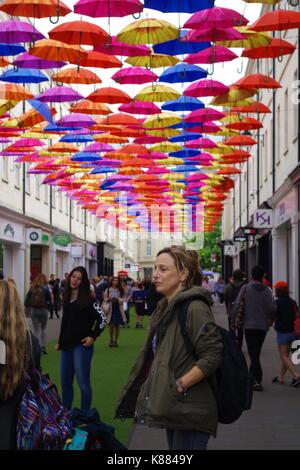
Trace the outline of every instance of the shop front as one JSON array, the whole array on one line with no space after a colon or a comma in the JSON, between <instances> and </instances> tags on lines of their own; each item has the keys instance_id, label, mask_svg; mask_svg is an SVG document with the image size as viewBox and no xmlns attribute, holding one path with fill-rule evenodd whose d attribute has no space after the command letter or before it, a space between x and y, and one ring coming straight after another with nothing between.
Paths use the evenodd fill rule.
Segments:
<instances>
[{"instance_id":1,"label":"shop front","mask_svg":"<svg viewBox=\"0 0 300 470\"><path fill-rule=\"evenodd\" d=\"M22 299L24 295L24 275L25 253L25 245L24 226L12 220L6 218L0 217L0 272L4 275L5 279L11 278L15 280L19 292Z\"/></svg>"},{"instance_id":2,"label":"shop front","mask_svg":"<svg viewBox=\"0 0 300 470\"><path fill-rule=\"evenodd\" d=\"M86 248L86 260L87 260L86 264L89 277L92 278L96 277L98 273L97 256L97 246L93 244L89 243L87 243Z\"/></svg>"}]
</instances>

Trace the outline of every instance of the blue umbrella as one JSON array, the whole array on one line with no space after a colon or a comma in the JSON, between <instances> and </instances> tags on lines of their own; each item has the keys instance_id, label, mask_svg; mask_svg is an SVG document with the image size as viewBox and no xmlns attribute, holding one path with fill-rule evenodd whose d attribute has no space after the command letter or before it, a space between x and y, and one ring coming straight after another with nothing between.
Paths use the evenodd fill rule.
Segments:
<instances>
[{"instance_id":1,"label":"blue umbrella","mask_svg":"<svg viewBox=\"0 0 300 470\"><path fill-rule=\"evenodd\" d=\"M174 125L170 126L170 128L177 129L183 129L183 130L187 129L191 129L199 125L199 123L190 123L183 121Z\"/></svg>"},{"instance_id":2,"label":"blue umbrella","mask_svg":"<svg viewBox=\"0 0 300 470\"><path fill-rule=\"evenodd\" d=\"M202 134L182 131L180 135L173 137L168 140L171 142L185 142L190 140L194 140L199 138L202 137Z\"/></svg>"},{"instance_id":3,"label":"blue umbrella","mask_svg":"<svg viewBox=\"0 0 300 470\"><path fill-rule=\"evenodd\" d=\"M154 45L153 44L153 49L155 53L159 53L163 54L172 55L191 54L202 51L204 49L211 47L211 42L189 41L180 41L179 39L176 39L168 41ZM180 33L180 38L183 38L190 30L186 29L182 29Z\"/></svg>"},{"instance_id":4,"label":"blue umbrella","mask_svg":"<svg viewBox=\"0 0 300 470\"><path fill-rule=\"evenodd\" d=\"M89 174L100 174L117 172L117 169L111 167L109 168L102 167L104 168L96 168Z\"/></svg>"},{"instance_id":5,"label":"blue umbrella","mask_svg":"<svg viewBox=\"0 0 300 470\"><path fill-rule=\"evenodd\" d=\"M1 43L0 46L0 56L13 56L17 55L22 52L24 52L27 50L20 44L5 44Z\"/></svg>"},{"instance_id":6,"label":"blue umbrella","mask_svg":"<svg viewBox=\"0 0 300 470\"><path fill-rule=\"evenodd\" d=\"M179 173L183 172L187 172L198 171L199 169L191 164L186 164L184 165L178 165L171 170L174 172L179 172Z\"/></svg>"},{"instance_id":7,"label":"blue umbrella","mask_svg":"<svg viewBox=\"0 0 300 470\"><path fill-rule=\"evenodd\" d=\"M60 140L61 142L78 143L82 143L95 141L91 135L82 135L74 134L70 133L70 134L63 136ZM59 127L57 128L61 130L61 127Z\"/></svg>"},{"instance_id":8,"label":"blue umbrella","mask_svg":"<svg viewBox=\"0 0 300 470\"><path fill-rule=\"evenodd\" d=\"M208 72L202 68L198 66L186 63L181 62L167 69L161 74L159 78L159 82L175 83L192 82L207 77Z\"/></svg>"},{"instance_id":9,"label":"blue umbrella","mask_svg":"<svg viewBox=\"0 0 300 470\"><path fill-rule=\"evenodd\" d=\"M197 11L212 8L214 5L214 0L144 0L144 7L147 8L156 10L167 13L168 12L172 12L193 13Z\"/></svg>"},{"instance_id":10,"label":"blue umbrella","mask_svg":"<svg viewBox=\"0 0 300 470\"><path fill-rule=\"evenodd\" d=\"M54 123L55 124L48 124L44 129L45 132L54 132L69 131L73 131L74 129L75 128L67 127L58 126Z\"/></svg>"},{"instance_id":11,"label":"blue umbrella","mask_svg":"<svg viewBox=\"0 0 300 470\"><path fill-rule=\"evenodd\" d=\"M93 162L98 161L102 159L100 156L95 153L83 152L78 152L72 156L71 159L72 161L79 162Z\"/></svg>"},{"instance_id":12,"label":"blue umbrella","mask_svg":"<svg viewBox=\"0 0 300 470\"><path fill-rule=\"evenodd\" d=\"M49 81L48 77L38 70L34 69L19 69L15 70L11 68L0 75L0 80L2 81L14 83L39 83Z\"/></svg>"},{"instance_id":13,"label":"blue umbrella","mask_svg":"<svg viewBox=\"0 0 300 470\"><path fill-rule=\"evenodd\" d=\"M53 117L51 112L47 104L35 99L31 99L27 101L36 111L44 117L46 121L51 122L49 123L54 124ZM48 130L50 129L46 129L44 130Z\"/></svg>"},{"instance_id":14,"label":"blue umbrella","mask_svg":"<svg viewBox=\"0 0 300 470\"><path fill-rule=\"evenodd\" d=\"M178 99L165 102L162 106L161 105L162 110L171 111L190 111L202 108L206 107L205 106L205 105L202 101L197 98L182 95Z\"/></svg>"},{"instance_id":15,"label":"blue umbrella","mask_svg":"<svg viewBox=\"0 0 300 470\"><path fill-rule=\"evenodd\" d=\"M195 149L192 149L184 147L184 148L178 151L174 152L170 152L169 155L172 157L183 158L188 157L192 157L200 154L199 150Z\"/></svg>"}]
</instances>

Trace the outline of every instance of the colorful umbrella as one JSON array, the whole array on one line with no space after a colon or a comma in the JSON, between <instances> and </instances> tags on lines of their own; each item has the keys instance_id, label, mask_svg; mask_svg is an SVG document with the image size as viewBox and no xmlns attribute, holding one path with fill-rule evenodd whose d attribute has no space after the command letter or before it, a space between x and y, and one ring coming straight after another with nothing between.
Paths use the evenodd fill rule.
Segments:
<instances>
[{"instance_id":1,"label":"colorful umbrella","mask_svg":"<svg viewBox=\"0 0 300 470\"><path fill-rule=\"evenodd\" d=\"M102 103L95 103L86 99L82 100L75 104L71 106L70 111L72 112L96 115L106 115L111 113L112 111L111 110L106 104Z\"/></svg>"},{"instance_id":2,"label":"colorful umbrella","mask_svg":"<svg viewBox=\"0 0 300 470\"><path fill-rule=\"evenodd\" d=\"M251 29L258 32L271 31L279 31L297 28L300 28L300 12L291 10L278 10L280 9L269 12L266 13L250 26Z\"/></svg>"},{"instance_id":3,"label":"colorful umbrella","mask_svg":"<svg viewBox=\"0 0 300 470\"><path fill-rule=\"evenodd\" d=\"M61 41L68 44L77 45L87 45L96 46L107 42L109 38L109 34L104 30L100 27L92 23L85 21L74 21L61 24L49 31L49 38L55 40Z\"/></svg>"},{"instance_id":4,"label":"colorful umbrella","mask_svg":"<svg viewBox=\"0 0 300 470\"><path fill-rule=\"evenodd\" d=\"M204 97L221 95L229 91L229 87L218 81L212 80L202 80L192 84L184 90L184 96L200 97Z\"/></svg>"},{"instance_id":5,"label":"colorful umbrella","mask_svg":"<svg viewBox=\"0 0 300 470\"><path fill-rule=\"evenodd\" d=\"M180 37L169 41L158 44L153 45L153 51L156 53L164 54L177 55L194 53L211 46L210 42L189 42L180 40L188 33L188 30L184 29L180 31Z\"/></svg>"},{"instance_id":6,"label":"colorful umbrella","mask_svg":"<svg viewBox=\"0 0 300 470\"><path fill-rule=\"evenodd\" d=\"M165 21L154 18L147 18L145 19L141 19L136 21L122 29L118 34L117 37L120 41L131 44L156 44L168 41L179 37L179 29L170 23Z\"/></svg>"},{"instance_id":7,"label":"colorful umbrella","mask_svg":"<svg viewBox=\"0 0 300 470\"><path fill-rule=\"evenodd\" d=\"M43 115L44 120L45 120L53 124L53 120L52 116L56 113L53 113L51 109L49 109L47 105L36 99L31 99L27 101L42 117Z\"/></svg>"},{"instance_id":8,"label":"colorful umbrella","mask_svg":"<svg viewBox=\"0 0 300 470\"><path fill-rule=\"evenodd\" d=\"M114 74L111 78L115 81L120 84L142 84L151 82L155 82L158 78L158 75L157 75L151 71L146 69L142 67L128 67L120 70Z\"/></svg>"},{"instance_id":9,"label":"colorful umbrella","mask_svg":"<svg viewBox=\"0 0 300 470\"><path fill-rule=\"evenodd\" d=\"M21 68L42 69L50 69L63 67L66 63L67 62L57 61L49 61L35 56L31 56L28 52L25 52L21 54L14 60L13 65L14 65Z\"/></svg>"},{"instance_id":10,"label":"colorful umbrella","mask_svg":"<svg viewBox=\"0 0 300 470\"><path fill-rule=\"evenodd\" d=\"M147 8L156 10L167 13L168 12L173 12L192 13L201 9L212 8L214 5L214 0L201 0L201 4L199 4L199 0L145 0L143 5Z\"/></svg>"},{"instance_id":11,"label":"colorful umbrella","mask_svg":"<svg viewBox=\"0 0 300 470\"><path fill-rule=\"evenodd\" d=\"M199 139L186 143L187 147L192 148L201 148L212 149L216 147L216 143L210 139L206 138L199 138Z\"/></svg>"},{"instance_id":12,"label":"colorful umbrella","mask_svg":"<svg viewBox=\"0 0 300 470\"><path fill-rule=\"evenodd\" d=\"M0 56L14 56L26 51L26 50L22 45L18 44L1 44L0 42Z\"/></svg>"},{"instance_id":13,"label":"colorful umbrella","mask_svg":"<svg viewBox=\"0 0 300 470\"><path fill-rule=\"evenodd\" d=\"M35 99L44 102L64 102L77 101L83 98L83 96L79 93L71 88L70 87L62 86L61 87L57 86L47 90L39 95L35 97Z\"/></svg>"},{"instance_id":14,"label":"colorful umbrella","mask_svg":"<svg viewBox=\"0 0 300 470\"><path fill-rule=\"evenodd\" d=\"M131 102L123 104L118 108L120 112L125 112L130 114L147 115L156 114L160 112L160 108L156 105L153 103L149 102L145 102L133 100Z\"/></svg>"},{"instance_id":15,"label":"colorful umbrella","mask_svg":"<svg viewBox=\"0 0 300 470\"><path fill-rule=\"evenodd\" d=\"M6 67L11 64L10 62L3 57L0 57L0 67L3 68L1 67Z\"/></svg>"},{"instance_id":16,"label":"colorful umbrella","mask_svg":"<svg viewBox=\"0 0 300 470\"><path fill-rule=\"evenodd\" d=\"M218 28L230 28L236 26L246 25L249 21L241 14L231 9L220 7L214 7L206 10L198 11L191 16L186 22L183 27L191 29L208 28L212 26Z\"/></svg>"},{"instance_id":17,"label":"colorful umbrella","mask_svg":"<svg viewBox=\"0 0 300 470\"><path fill-rule=\"evenodd\" d=\"M94 18L101 17L121 17L138 13L141 13L143 10L143 4L138 0L79 0L74 6L74 12L83 15L89 16Z\"/></svg>"},{"instance_id":18,"label":"colorful umbrella","mask_svg":"<svg viewBox=\"0 0 300 470\"><path fill-rule=\"evenodd\" d=\"M74 128L84 128L93 126L96 122L86 114L75 113L63 117L63 118L56 122L57 125L66 126Z\"/></svg>"},{"instance_id":19,"label":"colorful umbrella","mask_svg":"<svg viewBox=\"0 0 300 470\"><path fill-rule=\"evenodd\" d=\"M220 95L215 97L210 103L212 105L218 106L219 105L228 105L235 104L244 99L252 96L257 93L257 90L253 88L231 85L229 91Z\"/></svg>"},{"instance_id":20,"label":"colorful umbrella","mask_svg":"<svg viewBox=\"0 0 300 470\"><path fill-rule=\"evenodd\" d=\"M60 17L65 16L72 11L60 0L41 0L36 1L32 0L4 0L0 7L0 10L12 16L27 17L37 18L56 17Z\"/></svg>"},{"instance_id":21,"label":"colorful umbrella","mask_svg":"<svg viewBox=\"0 0 300 470\"><path fill-rule=\"evenodd\" d=\"M124 61L133 66L138 66L145 67L149 69L153 68L168 67L176 64L180 62L179 59L170 55L160 54L156 54L152 53L148 56L142 56L130 57Z\"/></svg>"},{"instance_id":22,"label":"colorful umbrella","mask_svg":"<svg viewBox=\"0 0 300 470\"><path fill-rule=\"evenodd\" d=\"M151 52L150 48L145 45L132 45L124 43L119 41L116 36L112 36L106 44L97 45L93 50L111 55L125 56L127 57L142 56L148 56Z\"/></svg>"},{"instance_id":23,"label":"colorful umbrella","mask_svg":"<svg viewBox=\"0 0 300 470\"><path fill-rule=\"evenodd\" d=\"M182 40L187 41L210 41L214 42L219 41L226 41L239 40L243 39L243 35L238 31L234 28L227 28L212 27L208 28L204 28L193 30L186 34Z\"/></svg>"},{"instance_id":24,"label":"colorful umbrella","mask_svg":"<svg viewBox=\"0 0 300 470\"><path fill-rule=\"evenodd\" d=\"M178 91L170 87L163 85L156 85L154 86L150 86L145 88L138 93L135 97L135 99L140 101L161 102L178 98L182 95Z\"/></svg>"},{"instance_id":25,"label":"colorful umbrella","mask_svg":"<svg viewBox=\"0 0 300 470\"><path fill-rule=\"evenodd\" d=\"M250 48L264 46L270 43L272 39L272 37L266 33L259 33L250 29L246 26L241 26L234 28L243 35L243 39L224 40L218 41L217 44L227 47L244 48Z\"/></svg>"},{"instance_id":26,"label":"colorful umbrella","mask_svg":"<svg viewBox=\"0 0 300 470\"><path fill-rule=\"evenodd\" d=\"M32 83L40 83L48 81L48 77L38 70L34 69L21 69L14 70L16 69L10 69L6 71L0 76L0 80L6 82L27 84Z\"/></svg>"},{"instance_id":27,"label":"colorful umbrella","mask_svg":"<svg viewBox=\"0 0 300 470\"><path fill-rule=\"evenodd\" d=\"M81 60L80 65L81 65L85 67L106 68L104 69L111 68L118 68L122 66L122 62L114 56L94 51L88 51L83 59Z\"/></svg>"},{"instance_id":28,"label":"colorful umbrella","mask_svg":"<svg viewBox=\"0 0 300 470\"><path fill-rule=\"evenodd\" d=\"M263 127L262 123L256 119L249 117L248 118L244 118L241 120L237 122L233 122L225 125L227 128L241 131L244 130L252 130L259 129Z\"/></svg>"},{"instance_id":29,"label":"colorful umbrella","mask_svg":"<svg viewBox=\"0 0 300 470\"><path fill-rule=\"evenodd\" d=\"M156 114L146 118L144 122L143 123L143 127L147 129L154 129L168 127L178 123L182 121L182 118L177 115L174 113L163 112L165 113Z\"/></svg>"},{"instance_id":30,"label":"colorful umbrella","mask_svg":"<svg viewBox=\"0 0 300 470\"><path fill-rule=\"evenodd\" d=\"M206 71L200 67L182 62L176 65L171 67L167 69L160 75L159 80L160 82L175 83L180 83L189 82L201 79L207 77L207 71Z\"/></svg>"},{"instance_id":31,"label":"colorful umbrella","mask_svg":"<svg viewBox=\"0 0 300 470\"><path fill-rule=\"evenodd\" d=\"M26 100L34 97L33 96L33 95L22 86L20 85L4 83L0 83L0 99L2 99L12 101L19 101Z\"/></svg>"},{"instance_id":32,"label":"colorful umbrella","mask_svg":"<svg viewBox=\"0 0 300 470\"><path fill-rule=\"evenodd\" d=\"M272 78L266 75L260 74L249 74L251 75L247 75L241 79L234 83L234 87L241 88L246 88L259 89L257 88L266 89L270 88L274 89L277 88L281 88L281 84Z\"/></svg>"},{"instance_id":33,"label":"colorful umbrella","mask_svg":"<svg viewBox=\"0 0 300 470\"><path fill-rule=\"evenodd\" d=\"M124 103L128 103L133 100L132 99L128 94L116 88L110 87L104 87L106 88L101 88L95 91L89 95L87 97L88 100L98 103L106 103L111 104Z\"/></svg>"},{"instance_id":34,"label":"colorful umbrella","mask_svg":"<svg viewBox=\"0 0 300 470\"><path fill-rule=\"evenodd\" d=\"M245 49L242 53L242 57L245 57L253 59L264 58L274 58L284 56L282 55L292 54L296 48L296 46L282 39L277 38L273 38L269 45L249 49Z\"/></svg>"},{"instance_id":35,"label":"colorful umbrella","mask_svg":"<svg viewBox=\"0 0 300 470\"><path fill-rule=\"evenodd\" d=\"M81 68L75 67L73 68L64 69L56 73L51 76L52 80L62 83L75 84L97 84L102 83L102 80L94 73L88 70Z\"/></svg>"},{"instance_id":36,"label":"colorful umbrella","mask_svg":"<svg viewBox=\"0 0 300 470\"><path fill-rule=\"evenodd\" d=\"M249 136L239 136L237 137L231 137L224 142L225 145L236 146L249 146L256 145L257 143L257 141L251 137Z\"/></svg>"},{"instance_id":37,"label":"colorful umbrella","mask_svg":"<svg viewBox=\"0 0 300 470\"><path fill-rule=\"evenodd\" d=\"M205 49L199 52L188 55L184 60L186 62L190 64L211 64L219 62L226 62L231 61L239 57L229 49L223 46L217 46L213 46Z\"/></svg>"},{"instance_id":38,"label":"colorful umbrella","mask_svg":"<svg viewBox=\"0 0 300 470\"><path fill-rule=\"evenodd\" d=\"M87 53L81 48L79 46L66 44L60 41L56 41L51 39L45 39L36 42L34 47L30 49L29 53L34 56L36 56L46 60L63 61L69 62L75 64L79 64L85 57Z\"/></svg>"},{"instance_id":39,"label":"colorful umbrella","mask_svg":"<svg viewBox=\"0 0 300 470\"><path fill-rule=\"evenodd\" d=\"M218 120L224 117L225 115L226 114L220 112L215 109L211 108L206 108L202 109L193 111L184 118L185 122L194 123L198 123L210 121Z\"/></svg>"},{"instance_id":40,"label":"colorful umbrella","mask_svg":"<svg viewBox=\"0 0 300 470\"><path fill-rule=\"evenodd\" d=\"M200 108L204 108L204 103L196 98L185 96L181 96L176 100L174 100L168 101L161 106L162 110L171 111L190 111L195 110Z\"/></svg>"},{"instance_id":41,"label":"colorful umbrella","mask_svg":"<svg viewBox=\"0 0 300 470\"><path fill-rule=\"evenodd\" d=\"M12 44L18 42L32 42L38 40L43 39L45 36L37 30L34 26L29 23L18 20L7 20L5 21L1 21L0 42L5 43Z\"/></svg>"},{"instance_id":42,"label":"colorful umbrella","mask_svg":"<svg viewBox=\"0 0 300 470\"><path fill-rule=\"evenodd\" d=\"M243 113L271 113L272 111L267 106L260 102L253 101L251 104L243 106L232 107L231 110L232 112Z\"/></svg>"}]
</instances>

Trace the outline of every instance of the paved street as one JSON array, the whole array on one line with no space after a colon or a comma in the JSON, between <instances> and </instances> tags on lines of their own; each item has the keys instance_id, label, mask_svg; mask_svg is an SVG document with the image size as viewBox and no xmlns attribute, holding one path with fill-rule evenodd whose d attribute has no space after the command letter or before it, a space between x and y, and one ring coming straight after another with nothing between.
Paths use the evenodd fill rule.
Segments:
<instances>
[{"instance_id":1,"label":"paved street","mask_svg":"<svg viewBox=\"0 0 300 470\"><path fill-rule=\"evenodd\" d=\"M210 440L209 449L214 450L229 449L233 450L244 449L273 449L300 450L300 415L299 411L300 389L290 387L291 378L287 377L287 384L283 386L271 384L271 380L278 372L278 355L275 340L275 335L273 327L268 334L262 352L262 362L264 373L263 383L264 387L264 392L254 392L252 409L244 413L238 421L231 425L220 425L217 438ZM150 449L163 450L167 448L164 430L150 429L144 426L134 426L129 442L129 448L133 450ZM217 305L214 310L217 323L223 326L227 325L224 306Z\"/></svg>"}]
</instances>

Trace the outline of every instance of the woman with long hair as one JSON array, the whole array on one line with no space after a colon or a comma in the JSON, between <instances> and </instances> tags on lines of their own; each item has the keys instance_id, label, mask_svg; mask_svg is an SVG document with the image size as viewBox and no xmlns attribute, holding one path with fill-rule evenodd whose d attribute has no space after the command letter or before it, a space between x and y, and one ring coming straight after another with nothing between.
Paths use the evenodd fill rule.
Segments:
<instances>
[{"instance_id":1,"label":"woman with long hair","mask_svg":"<svg viewBox=\"0 0 300 470\"><path fill-rule=\"evenodd\" d=\"M123 308L123 304L125 296L124 287L123 289L122 283L119 277L115 276L112 280L110 286L106 290L104 294L104 301L109 303L108 313L107 318L107 322L110 327L110 340L109 347L117 347L118 345L117 341L119 337L120 329L120 325L126 324L126 316Z\"/></svg>"},{"instance_id":2,"label":"woman with long hair","mask_svg":"<svg viewBox=\"0 0 300 470\"><path fill-rule=\"evenodd\" d=\"M73 397L73 380L75 375L81 391L81 409L86 411L90 409L92 398L92 391L90 381L90 374L91 362L93 354L93 345L96 339L104 329L106 322L105 315L94 299L91 293L90 284L86 269L81 266L73 268L68 278L63 300L63 314L58 343L56 349L61 350L61 375L62 395L63 403L68 409L72 409Z\"/></svg>"},{"instance_id":3,"label":"woman with long hair","mask_svg":"<svg viewBox=\"0 0 300 470\"><path fill-rule=\"evenodd\" d=\"M223 345L210 308L212 301L209 291L199 286L200 276L198 258L183 247L179 246L171 246L160 251L156 258L153 277L157 291L164 295L151 317L149 334L121 395L117 408L116 417L123 418L134 417L137 422L151 427L166 428L169 450L205 450L210 436L216 434L218 419L217 405L213 389L215 382L215 373L222 360ZM193 344L195 355L187 350L179 320L179 312L187 306L186 330Z\"/></svg>"},{"instance_id":4,"label":"woman with long hair","mask_svg":"<svg viewBox=\"0 0 300 470\"><path fill-rule=\"evenodd\" d=\"M15 285L2 279L0 282L0 340L1 344L0 365L0 450L6 450L15 448L16 440L17 408L23 391L23 381L25 373L29 368L34 366L39 367L39 351L35 351L31 354L31 345L29 328L25 316L24 309ZM34 363L31 359L35 359Z\"/></svg>"},{"instance_id":5,"label":"woman with long hair","mask_svg":"<svg viewBox=\"0 0 300 470\"><path fill-rule=\"evenodd\" d=\"M46 346L46 330L48 319L48 309L51 304L52 300L50 289L48 283L46 276L42 273L39 273L33 281L27 294L25 300L25 307L30 307L30 314L32 321L33 326L34 334L39 341L42 348L42 353L47 355Z\"/></svg>"}]
</instances>

